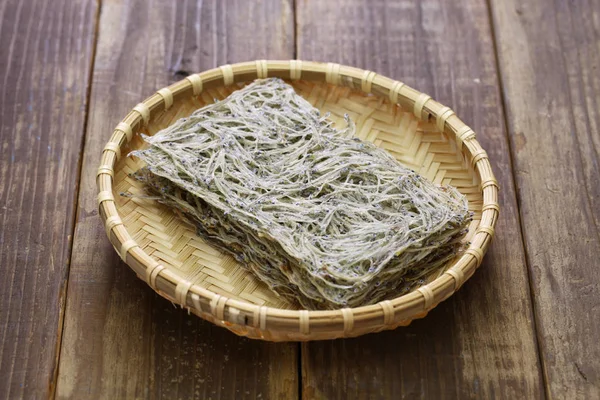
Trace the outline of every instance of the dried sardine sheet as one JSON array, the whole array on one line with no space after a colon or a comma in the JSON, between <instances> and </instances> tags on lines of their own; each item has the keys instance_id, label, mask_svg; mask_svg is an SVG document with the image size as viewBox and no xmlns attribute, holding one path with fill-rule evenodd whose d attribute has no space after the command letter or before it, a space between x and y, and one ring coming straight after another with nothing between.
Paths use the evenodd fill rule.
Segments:
<instances>
[{"instance_id":1,"label":"dried sardine sheet","mask_svg":"<svg viewBox=\"0 0 600 400\"><path fill-rule=\"evenodd\" d=\"M370 143L353 138L354 126L348 118L347 128L339 130L281 79L258 80L224 99L202 108L151 137L144 137L149 147L132 153L148 165L134 175L145 184L146 190L196 226L199 234L221 249L231 254L277 293L296 300L308 309L332 309L370 304L399 295L411 289L424 276L443 265L460 251L462 238L472 217L468 210L466 198L455 189L434 184L402 165L387 153Z\"/></svg>"}]
</instances>

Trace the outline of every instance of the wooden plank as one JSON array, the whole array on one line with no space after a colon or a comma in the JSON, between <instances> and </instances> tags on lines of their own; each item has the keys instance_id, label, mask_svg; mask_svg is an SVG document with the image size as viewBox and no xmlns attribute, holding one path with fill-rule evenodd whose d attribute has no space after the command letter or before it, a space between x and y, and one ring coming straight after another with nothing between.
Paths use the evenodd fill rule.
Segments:
<instances>
[{"instance_id":1,"label":"wooden plank","mask_svg":"<svg viewBox=\"0 0 600 400\"><path fill-rule=\"evenodd\" d=\"M102 6L98 46L93 78L92 95L76 226L57 393L57 398L184 398L188 399L247 398L297 398L297 345L268 343L243 339L187 313L158 296L125 265L121 262L109 243L97 215L95 177L100 152L118 121L138 102L158 89L187 75L227 63L260 58L291 58L293 54L293 11L290 0L273 0L256 3L243 0L194 2L137 0L128 2L107 1Z\"/></svg>"},{"instance_id":2,"label":"wooden plank","mask_svg":"<svg viewBox=\"0 0 600 400\"><path fill-rule=\"evenodd\" d=\"M416 321L409 327L355 339L305 344L302 348L302 393L304 399L388 398L539 398L543 395L525 261L519 225L507 138L505 130L487 4L482 0L452 2L437 0L406 2L347 0L335 3L304 0L298 3L298 58L337 62L369 69L400 80L431 95L450 107L478 133L478 139L487 150L502 188L500 201L502 210L493 244L480 270L458 293L432 311L425 319Z\"/></svg>"},{"instance_id":3,"label":"wooden plank","mask_svg":"<svg viewBox=\"0 0 600 400\"><path fill-rule=\"evenodd\" d=\"M492 2L493 19L498 45L499 64L503 83L508 125L513 153L521 215L534 296L543 369L549 398L600 398L600 299L598 295L600 278L599 262L600 258L600 109L598 101L600 94L600 1L510 1Z\"/></svg>"},{"instance_id":4,"label":"wooden plank","mask_svg":"<svg viewBox=\"0 0 600 400\"><path fill-rule=\"evenodd\" d=\"M92 57L96 6L95 2L83 0L61 0L53 2L8 0L0 3L0 274L0 398L44 398L53 393L65 297L64 295L75 215L74 203L79 175L79 162L84 130L88 83Z\"/></svg>"}]
</instances>

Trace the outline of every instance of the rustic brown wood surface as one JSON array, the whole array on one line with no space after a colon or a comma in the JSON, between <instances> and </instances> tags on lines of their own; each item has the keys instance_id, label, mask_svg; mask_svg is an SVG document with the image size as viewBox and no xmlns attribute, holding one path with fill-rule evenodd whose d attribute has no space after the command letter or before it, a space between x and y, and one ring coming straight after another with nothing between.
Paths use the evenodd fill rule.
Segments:
<instances>
[{"instance_id":1,"label":"rustic brown wood surface","mask_svg":"<svg viewBox=\"0 0 600 400\"><path fill-rule=\"evenodd\" d=\"M139 398L193 399L246 398L273 398L292 399L297 396L297 345L268 343L243 339L187 313L156 294L121 261L109 243L97 213L95 176L100 153L112 129L135 104L157 90L192 73L227 63L257 58L293 58L293 18L291 1L275 0L257 4L243 0L231 2L212 1L196 2L150 2L140 0L128 2L107 1L102 4L91 94L89 118L69 283L63 340L56 397L77 399L92 398L120 399Z\"/></svg>"},{"instance_id":2,"label":"rustic brown wood surface","mask_svg":"<svg viewBox=\"0 0 600 400\"><path fill-rule=\"evenodd\" d=\"M18 0L0 1L0 312L0 399L45 398L53 393L61 332L73 228L86 109L86 97L91 66L96 4L81 0L58 0L51 4L41 1L23 2Z\"/></svg>"},{"instance_id":3,"label":"rustic brown wood surface","mask_svg":"<svg viewBox=\"0 0 600 400\"><path fill-rule=\"evenodd\" d=\"M92 0L24 1L0 0L0 274L0 398L213 398L351 399L410 398L600 398L600 308L598 263L600 259L600 107L600 3L596 1L509 1L264 0L146 1ZM257 59L289 59L294 57L354 65L399 79L453 108L477 133L490 158L501 186L501 216L491 249L474 277L455 295L409 327L353 339L303 344L272 344L241 338L188 314L157 295L122 262L109 243L97 214L95 176L100 152L117 122L141 99L188 74L232 62Z\"/></svg>"},{"instance_id":4,"label":"rustic brown wood surface","mask_svg":"<svg viewBox=\"0 0 600 400\"><path fill-rule=\"evenodd\" d=\"M353 340L310 343L302 346L303 398L461 398L538 398L543 396L526 269L513 183L490 25L486 3L481 0L450 2L439 0L398 3L382 1L346 0L341 2L301 1L297 10L298 58L334 61L376 71L418 88L455 110L478 134L478 139L487 150L501 186L502 211L493 245L475 276L455 295L432 311L424 320L414 321L410 327Z\"/></svg>"},{"instance_id":5,"label":"rustic brown wood surface","mask_svg":"<svg viewBox=\"0 0 600 400\"><path fill-rule=\"evenodd\" d=\"M600 102L600 2L492 1L493 20L497 39L498 57L503 86L523 230L531 279L543 370L549 399L600 398L600 173ZM533 23L542 20L547 23Z\"/></svg>"}]
</instances>

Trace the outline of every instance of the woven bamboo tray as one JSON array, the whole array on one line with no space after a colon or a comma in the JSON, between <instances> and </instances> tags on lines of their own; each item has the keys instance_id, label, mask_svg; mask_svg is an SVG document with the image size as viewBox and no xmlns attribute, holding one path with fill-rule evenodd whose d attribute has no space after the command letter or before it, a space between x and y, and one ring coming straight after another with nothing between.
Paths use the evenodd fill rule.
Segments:
<instances>
[{"instance_id":1,"label":"woven bamboo tray","mask_svg":"<svg viewBox=\"0 0 600 400\"><path fill-rule=\"evenodd\" d=\"M351 337L407 325L414 319L424 317L428 311L453 294L474 272L480 264L493 235L499 211L498 186L486 153L475 139L475 133L458 118L452 110L402 83L372 72L331 63L262 60L223 66L194 75L160 90L139 104L118 124L103 151L97 175L99 211L111 243L124 261L159 294L205 319L243 336L273 341L301 341ZM277 296L229 256L211 247L195 234L195 229L181 221L173 212L154 201L120 196L121 192L141 193L141 185L127 175L139 168L138 161L125 155L144 144L138 133L152 134L217 98L222 99L247 82L264 77L278 77L288 80L302 96L323 112L330 112L332 121L343 126L343 114L348 114L356 122L358 136L387 150L400 161L434 182L453 185L466 195L475 217L464 240L471 242L465 253L428 278L420 288L405 295L373 305L332 311L301 310Z\"/></svg>"}]
</instances>

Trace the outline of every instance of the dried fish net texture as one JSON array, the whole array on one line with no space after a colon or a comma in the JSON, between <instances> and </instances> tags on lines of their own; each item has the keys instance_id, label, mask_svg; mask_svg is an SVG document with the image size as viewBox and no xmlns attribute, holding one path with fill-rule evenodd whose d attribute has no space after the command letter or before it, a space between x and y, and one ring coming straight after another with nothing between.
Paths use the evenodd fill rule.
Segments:
<instances>
[{"instance_id":1,"label":"dried fish net texture","mask_svg":"<svg viewBox=\"0 0 600 400\"><path fill-rule=\"evenodd\" d=\"M147 164L134 175L144 184L149 195L177 210L182 217L196 226L198 233L214 245L231 254L278 294L296 300L308 309L333 309L370 304L399 295L420 283L420 279L443 265L461 250L461 241L472 218L468 210L466 198L455 189L434 184L402 165L386 152L370 143L354 138L354 127L350 119L345 129L339 130L287 84L278 78L257 81L233 93L227 98L202 108L151 137L143 137L149 147L132 153Z\"/></svg>"}]
</instances>

